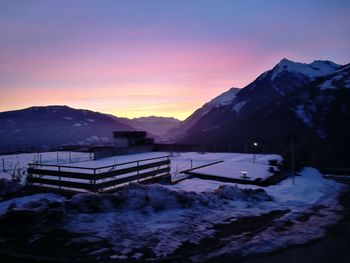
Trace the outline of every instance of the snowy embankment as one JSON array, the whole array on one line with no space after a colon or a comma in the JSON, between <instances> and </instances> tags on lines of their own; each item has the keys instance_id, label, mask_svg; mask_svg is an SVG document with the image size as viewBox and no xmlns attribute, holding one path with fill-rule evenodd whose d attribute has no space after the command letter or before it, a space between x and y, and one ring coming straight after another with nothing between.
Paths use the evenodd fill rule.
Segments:
<instances>
[{"instance_id":1,"label":"snowy embankment","mask_svg":"<svg viewBox=\"0 0 350 263\"><path fill-rule=\"evenodd\" d=\"M163 258L184 256L194 261L203 261L223 255L245 256L251 254L271 251L292 244L299 244L323 236L328 226L337 222L341 208L338 203L337 198L343 186L331 180L324 179L316 169L306 168L295 180L295 186L290 178L277 185L264 188L196 179L187 179L174 186L152 185L143 186L136 184L123 188L119 192L107 195L89 194L76 194L71 197L49 194L34 195L0 202L0 234L3 241L1 246L14 246L12 237L16 235L18 230L13 226L13 219L31 229L21 244L27 248L35 249L48 242L46 236L55 231L64 231L66 239L50 239L56 249L51 249L51 256L60 257L63 251L71 251L72 247L79 250L79 255L97 259L101 261L109 259L132 259L149 260ZM28 217L28 213L34 213L35 225L29 220L18 220ZM48 230L53 218L52 212L54 208L54 225ZM23 225L19 225L18 229L22 229Z\"/></svg>"}]
</instances>

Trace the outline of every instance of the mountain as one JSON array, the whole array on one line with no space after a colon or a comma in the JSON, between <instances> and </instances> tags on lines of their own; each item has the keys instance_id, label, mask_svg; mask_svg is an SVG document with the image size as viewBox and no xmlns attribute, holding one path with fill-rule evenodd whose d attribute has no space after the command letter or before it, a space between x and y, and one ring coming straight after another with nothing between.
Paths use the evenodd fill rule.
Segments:
<instances>
[{"instance_id":1,"label":"mountain","mask_svg":"<svg viewBox=\"0 0 350 263\"><path fill-rule=\"evenodd\" d=\"M147 132L152 137L157 137L157 138L161 137L165 134L171 129L180 123L180 121L176 119L171 117L166 117L150 116L148 117L142 117L130 119L126 118L117 118L118 121L132 127L136 130L143 130Z\"/></svg>"},{"instance_id":2,"label":"mountain","mask_svg":"<svg viewBox=\"0 0 350 263\"><path fill-rule=\"evenodd\" d=\"M67 106L48 106L46 107L31 107L26 109L4 112L0 112L0 152L5 152L21 150L27 150L33 148L40 150L50 149L54 147L66 145L104 145L112 142L112 131L117 130L134 130L133 128L125 124L112 119L104 114L87 110L80 110L71 108Z\"/></svg>"},{"instance_id":3,"label":"mountain","mask_svg":"<svg viewBox=\"0 0 350 263\"><path fill-rule=\"evenodd\" d=\"M186 138L190 134L196 134L202 131L209 131L214 129L218 129L223 125L233 119L240 119L248 116L270 102L283 97L302 87L317 77L329 74L340 68L340 66L330 61L315 61L309 64L294 62L284 58L272 69L263 73L254 81L243 89L233 88L215 98L210 102L206 104L195 112L183 122L175 128L169 131L167 137L175 141L190 142Z\"/></svg>"},{"instance_id":4,"label":"mountain","mask_svg":"<svg viewBox=\"0 0 350 263\"><path fill-rule=\"evenodd\" d=\"M170 128L166 134L165 133L165 137L173 140L178 138L192 127L202 118L213 109L220 108L231 104L240 90L239 88L232 88L227 91L221 94L202 106L202 107L198 109L185 120L179 123L171 129Z\"/></svg>"},{"instance_id":5,"label":"mountain","mask_svg":"<svg viewBox=\"0 0 350 263\"><path fill-rule=\"evenodd\" d=\"M341 158L338 153L344 153L344 147L349 141L346 133L349 129L350 117L350 92L349 65L341 66L329 61L318 61L308 64L297 63L284 59L272 69L262 74L253 82L241 90L236 96L232 103L219 108L212 109L180 138L177 142L184 143L201 143L221 145L226 147L229 145L234 149L243 151L251 146L252 141L258 141L263 149L275 151L285 147L287 134L292 132L299 136L299 144L309 148L322 147L322 153L328 152L327 158L332 155Z\"/></svg>"}]
</instances>

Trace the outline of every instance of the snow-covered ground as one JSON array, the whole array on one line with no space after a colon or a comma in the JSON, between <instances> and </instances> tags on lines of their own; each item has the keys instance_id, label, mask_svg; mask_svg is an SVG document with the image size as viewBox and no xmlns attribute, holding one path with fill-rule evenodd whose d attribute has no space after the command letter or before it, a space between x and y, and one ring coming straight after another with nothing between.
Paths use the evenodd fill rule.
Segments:
<instances>
[{"instance_id":1,"label":"snow-covered ground","mask_svg":"<svg viewBox=\"0 0 350 263\"><path fill-rule=\"evenodd\" d=\"M0 155L0 179L3 178L11 179L13 176L17 176L19 173L23 178L26 174L26 169L28 168L27 163L41 162L44 164L72 164L73 165L79 162L80 163L92 159L93 155L89 153L83 152L59 152L54 152L32 153L27 153L7 155Z\"/></svg>"},{"instance_id":2,"label":"snow-covered ground","mask_svg":"<svg viewBox=\"0 0 350 263\"><path fill-rule=\"evenodd\" d=\"M215 171L221 174L230 174L232 170L237 169L238 176L241 176L241 171L246 169L248 172L248 176L263 177L266 175L268 167L268 160L273 159L281 160L280 155L266 154L268 155L256 154L257 164L252 164L252 154L232 153L202 153L194 152L180 153L158 152L151 152L136 154L125 155L109 157L97 160L90 160L92 156L88 153L71 153L71 160L69 157L69 152L48 152L46 153L40 153L40 158L37 153L13 155L0 155L0 178L11 178L15 169L17 162L19 163L20 171L24 175L27 167L27 163L31 163L36 161L41 160L43 164L63 164L69 166L74 166L95 168L128 162L171 155L171 174L174 180L187 176L179 172L184 170L218 161L224 161L226 165L216 166ZM6 172L2 168L2 159L4 159ZM89 172L87 170L83 172ZM121 167L125 168L126 166Z\"/></svg>"},{"instance_id":3,"label":"snow-covered ground","mask_svg":"<svg viewBox=\"0 0 350 263\"><path fill-rule=\"evenodd\" d=\"M177 156L171 158L171 171L174 181L187 175L179 173L182 171L204 165L219 161L224 161L224 162L210 166L205 167L195 170L196 172L205 174L223 176L228 176L226 177L235 176L240 177L242 171L247 171L249 177L264 177L271 174L267 172L269 168L268 164L270 160L274 159L280 161L282 160L281 156L272 154L256 154L256 163L252 165L253 158L252 154L236 153L205 153L189 152L187 153L181 153Z\"/></svg>"},{"instance_id":4,"label":"snow-covered ground","mask_svg":"<svg viewBox=\"0 0 350 263\"><path fill-rule=\"evenodd\" d=\"M16 212L25 211L25 216L31 210L45 214L51 203L56 202L54 207L61 207L64 216L57 227L74 234L74 238L64 246L69 248L69 244L88 242L97 244L90 251L84 246L84 252L99 258L122 259L136 259L149 260L181 255L185 249L192 261L203 262L221 255L246 255L270 251L293 244L300 244L324 235L328 226L336 223L340 217L339 212L342 208L336 199L344 186L333 181L326 179L314 168L306 168L295 179L295 185L291 179L284 180L280 184L262 189L257 186L252 186L197 179L186 179L175 185L142 185L134 184L114 194L105 195L89 194L77 194L70 198L66 198L59 195L45 194L22 197L11 201L0 202L0 215L7 217L14 208ZM196 155L188 153L179 158L179 164L187 162L188 156L195 159ZM207 161L212 162L215 155L205 154ZM246 218L255 218L252 224L245 223ZM239 155L229 157L222 155L222 158L245 158ZM269 223L264 223L267 217Z\"/></svg>"},{"instance_id":5,"label":"snow-covered ground","mask_svg":"<svg viewBox=\"0 0 350 263\"><path fill-rule=\"evenodd\" d=\"M269 166L265 164L259 164L237 161L224 161L226 162L219 163L201 168L195 170L194 172L198 174L214 176L228 178L239 179L243 179L243 172L246 174L244 178L250 180L254 180L259 178L262 179L266 179L274 173L268 171Z\"/></svg>"}]
</instances>

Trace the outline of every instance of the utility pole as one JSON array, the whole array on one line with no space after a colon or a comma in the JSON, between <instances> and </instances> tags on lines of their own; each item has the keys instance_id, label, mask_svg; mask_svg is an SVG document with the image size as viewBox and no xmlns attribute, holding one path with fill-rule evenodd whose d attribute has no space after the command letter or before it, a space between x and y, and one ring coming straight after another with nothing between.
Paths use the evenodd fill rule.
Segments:
<instances>
[{"instance_id":1,"label":"utility pole","mask_svg":"<svg viewBox=\"0 0 350 263\"><path fill-rule=\"evenodd\" d=\"M290 138L290 145L291 157L291 161L290 159L291 163L291 171L292 175L293 185L295 185L295 134L291 133Z\"/></svg>"},{"instance_id":2,"label":"utility pole","mask_svg":"<svg viewBox=\"0 0 350 263\"><path fill-rule=\"evenodd\" d=\"M258 143L257 142L253 142L253 162L252 160L253 164L256 163L256 148L258 147Z\"/></svg>"}]
</instances>

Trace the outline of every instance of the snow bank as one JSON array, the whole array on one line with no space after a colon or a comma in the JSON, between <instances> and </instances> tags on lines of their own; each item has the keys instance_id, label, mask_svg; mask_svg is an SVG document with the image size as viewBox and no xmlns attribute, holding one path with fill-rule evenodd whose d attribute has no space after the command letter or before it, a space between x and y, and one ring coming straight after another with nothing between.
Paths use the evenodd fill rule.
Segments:
<instances>
[{"instance_id":1,"label":"snow bank","mask_svg":"<svg viewBox=\"0 0 350 263\"><path fill-rule=\"evenodd\" d=\"M208 255L204 258L200 257L194 257L193 261L204 261L208 258L224 255L241 255L245 256L256 253L265 253L294 244L302 244L314 239L323 237L326 233L327 227L336 223L341 217L339 213L342 209L337 199L338 195L345 186L334 181L325 179L316 169L310 168L305 168L300 175L295 178L295 184L293 184L292 179L282 181L279 185L266 187L265 189L267 194L272 197L276 205L280 209L290 209L289 213L277 220L273 226L255 236L251 239L243 238L244 242L240 239L231 241L227 245ZM248 187L243 185L242 188Z\"/></svg>"},{"instance_id":2,"label":"snow bank","mask_svg":"<svg viewBox=\"0 0 350 263\"><path fill-rule=\"evenodd\" d=\"M17 209L21 208L31 210L35 210L39 208L47 208L48 205L52 202L61 202L65 200L65 198L59 195L50 193L46 193L42 194L36 194L17 198L11 199L6 201L0 202L0 216L4 215L12 209Z\"/></svg>"},{"instance_id":3,"label":"snow bank","mask_svg":"<svg viewBox=\"0 0 350 263\"><path fill-rule=\"evenodd\" d=\"M7 178L3 178L1 179L0 180L0 196L5 195L5 194L18 191L19 189L23 187L23 185L22 185L17 182L15 182L11 180L5 179Z\"/></svg>"},{"instance_id":4,"label":"snow bank","mask_svg":"<svg viewBox=\"0 0 350 263\"><path fill-rule=\"evenodd\" d=\"M171 209L192 208L200 206L214 207L226 204L227 200L234 201L244 201L248 202L261 201L270 201L272 200L263 189L240 189L236 186L230 185L223 185L218 187L215 191L198 193L192 192L171 190L161 185L142 185L134 183L113 194L75 194L68 203L72 212L88 213L109 212L118 210L123 211L138 210L157 211Z\"/></svg>"},{"instance_id":5,"label":"snow bank","mask_svg":"<svg viewBox=\"0 0 350 263\"><path fill-rule=\"evenodd\" d=\"M254 253L268 252L292 244L299 244L323 236L328 226L338 221L341 208L336 198L344 186L331 180L324 179L316 169L305 168L292 184L292 179L288 179L275 186L270 186L265 188L195 179L185 180L174 186L132 184L113 194L77 194L68 199L56 194L38 194L0 202L0 218L11 218L18 213L24 213L26 219L33 215L43 217L48 223L51 215L49 211L56 207L54 220L60 220L60 226L74 236L67 246L76 244L77 240L87 240L101 244L109 244L104 247L96 247L92 255L106 254L115 259L138 259L143 260L164 258L173 254L185 244L203 249L199 255L191 257L193 261L203 261L223 255L248 255ZM255 228L254 219L259 224L259 218L275 211L282 211L279 216L270 218L265 228ZM235 226L236 219L244 223L244 218L254 218L247 231L240 231L243 223ZM220 244L209 250L202 246L201 241L212 238L211 243ZM232 228L237 228L238 234L225 233ZM149 255L143 255L146 248ZM224 226L222 230L216 226ZM224 231L217 236L218 231Z\"/></svg>"}]
</instances>

